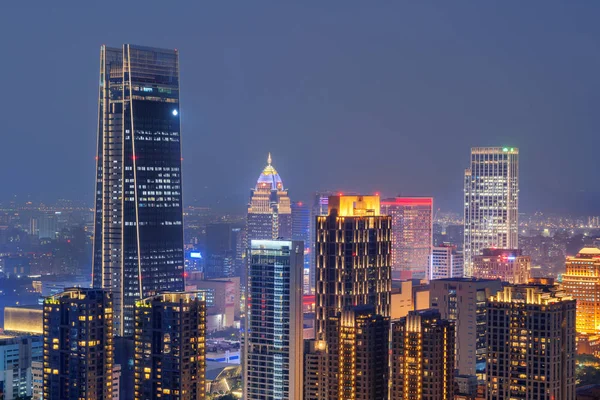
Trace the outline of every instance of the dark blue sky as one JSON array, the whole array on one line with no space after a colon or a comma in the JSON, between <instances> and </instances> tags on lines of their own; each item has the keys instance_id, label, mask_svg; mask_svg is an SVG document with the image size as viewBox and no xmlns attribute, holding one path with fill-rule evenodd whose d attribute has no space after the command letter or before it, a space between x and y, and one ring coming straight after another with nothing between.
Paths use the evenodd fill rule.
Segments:
<instances>
[{"instance_id":1,"label":"dark blue sky","mask_svg":"<svg viewBox=\"0 0 600 400\"><path fill-rule=\"evenodd\" d=\"M92 202L97 110L99 46L128 43L180 49L184 155L184 191L186 202L242 209L269 151L293 199L307 199L311 191L327 188L389 194L434 195L440 207L460 209L463 173L471 146L508 145L521 148L521 206L526 211L538 209L578 212L600 212L599 192L600 104L600 3L591 1L569 2L543 1L511 2L369 2L361 1L291 2L261 1L189 2L30 2L28 8L15 1L0 4L0 72L3 94L0 98L0 197L31 195L34 199L75 198Z\"/></svg>"}]
</instances>

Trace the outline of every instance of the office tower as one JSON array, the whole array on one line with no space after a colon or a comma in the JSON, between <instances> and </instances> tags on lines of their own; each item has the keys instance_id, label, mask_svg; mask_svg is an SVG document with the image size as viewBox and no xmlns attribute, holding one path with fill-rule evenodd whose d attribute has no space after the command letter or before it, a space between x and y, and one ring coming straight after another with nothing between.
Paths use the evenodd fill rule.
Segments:
<instances>
[{"instance_id":1,"label":"office tower","mask_svg":"<svg viewBox=\"0 0 600 400\"><path fill-rule=\"evenodd\" d=\"M556 286L542 285L512 285L506 287L488 300L487 307L487 330L488 362L486 374L487 400L559 399L575 400L575 315L576 301Z\"/></svg>"},{"instance_id":2,"label":"office tower","mask_svg":"<svg viewBox=\"0 0 600 400\"><path fill-rule=\"evenodd\" d=\"M38 223L38 234L40 239L56 239L58 231L57 224L57 217L56 213L52 212L44 212L39 216Z\"/></svg>"},{"instance_id":3,"label":"office tower","mask_svg":"<svg viewBox=\"0 0 600 400\"><path fill-rule=\"evenodd\" d=\"M39 237L39 219L36 217L31 217L30 220L29 234L33 236L35 236Z\"/></svg>"},{"instance_id":4,"label":"office tower","mask_svg":"<svg viewBox=\"0 0 600 400\"><path fill-rule=\"evenodd\" d=\"M44 333L43 337L44 349L44 384L44 400L78 400L82 399L95 400L109 399L112 394L113 354L114 350L113 335L113 306L111 292L102 289L80 288L68 288L64 292L45 298L44 303Z\"/></svg>"},{"instance_id":5,"label":"office tower","mask_svg":"<svg viewBox=\"0 0 600 400\"><path fill-rule=\"evenodd\" d=\"M282 180L272 164L271 154L269 154L266 167L264 168L257 181L255 188L251 190L251 197L248 205L247 220L247 241L249 245L251 240L274 240L280 238L290 240L292 233L292 224L290 199L288 195L287 189L284 189Z\"/></svg>"},{"instance_id":6,"label":"office tower","mask_svg":"<svg viewBox=\"0 0 600 400\"><path fill-rule=\"evenodd\" d=\"M29 398L37 395L39 399L39 364L43 358L43 341L41 336L29 336L15 337L4 335L0 338L0 387L2 390L3 399L22 399Z\"/></svg>"},{"instance_id":7,"label":"office tower","mask_svg":"<svg viewBox=\"0 0 600 400\"><path fill-rule=\"evenodd\" d=\"M518 162L519 152L517 148L499 147L477 147L471 149L471 157L470 166L465 172L465 179L464 248L466 276L472 276L472 256L480 255L483 249L489 248L518 249L518 196L519 192L518 175Z\"/></svg>"},{"instance_id":8,"label":"office tower","mask_svg":"<svg viewBox=\"0 0 600 400\"><path fill-rule=\"evenodd\" d=\"M502 289L503 285L501 281L466 278L446 279L430 281L430 307L436 309L440 312L441 318L455 322L456 342L455 340L456 368L461 375L477 375L479 380L483 380L485 372L487 348L486 337L486 316L487 310L486 305L487 299Z\"/></svg>"},{"instance_id":9,"label":"office tower","mask_svg":"<svg viewBox=\"0 0 600 400\"><path fill-rule=\"evenodd\" d=\"M165 292L136 302L135 312L134 359L134 400L143 400L159 399L167 400L199 400L205 398L205 303L201 293L193 292Z\"/></svg>"},{"instance_id":10,"label":"office tower","mask_svg":"<svg viewBox=\"0 0 600 400\"><path fill-rule=\"evenodd\" d=\"M573 297L577 302L576 313L576 330L578 334L589 335L595 335L600 333L600 249L593 247L584 247L575 257L567 257L566 262L566 271L563 275L562 283L567 293Z\"/></svg>"},{"instance_id":11,"label":"office tower","mask_svg":"<svg viewBox=\"0 0 600 400\"><path fill-rule=\"evenodd\" d=\"M303 344L302 337L302 299L303 243L299 241L269 240L251 240L248 276L246 289L247 309L244 344L244 395L246 400L272 400L281 399L298 400L302 399L302 384L303 380L302 359Z\"/></svg>"},{"instance_id":12,"label":"office tower","mask_svg":"<svg viewBox=\"0 0 600 400\"><path fill-rule=\"evenodd\" d=\"M390 317L391 266L390 268L391 232L392 218L381 214L379 196L329 196L328 205L328 216L317 216L316 245L316 339L322 339L327 318L349 306L370 305L375 306L375 314L385 317Z\"/></svg>"},{"instance_id":13,"label":"office tower","mask_svg":"<svg viewBox=\"0 0 600 400\"><path fill-rule=\"evenodd\" d=\"M392 216L392 270L394 278L407 279L425 279L429 264L429 258L433 241L433 199L429 197L396 197L398 198L384 199L381 203L381 214Z\"/></svg>"},{"instance_id":14,"label":"office tower","mask_svg":"<svg viewBox=\"0 0 600 400\"><path fill-rule=\"evenodd\" d=\"M481 255L472 256L472 274L474 278L491 279L496 279L513 284L528 284L531 265L531 258L528 256L523 256L521 250L497 249L481 249Z\"/></svg>"},{"instance_id":15,"label":"office tower","mask_svg":"<svg viewBox=\"0 0 600 400\"><path fill-rule=\"evenodd\" d=\"M455 328L452 322L442 319L440 313L436 310L429 309L421 311L412 311L408 315L392 325L391 395L390 400L448 400L453 399L454 387L454 344Z\"/></svg>"},{"instance_id":16,"label":"office tower","mask_svg":"<svg viewBox=\"0 0 600 400\"><path fill-rule=\"evenodd\" d=\"M93 271L93 287L110 289L113 295L116 335L133 335L133 309L135 301L162 291L180 291L184 289L184 264L181 186L181 157L179 103L179 63L177 50L166 50L125 44L122 48L101 47L95 209Z\"/></svg>"},{"instance_id":17,"label":"office tower","mask_svg":"<svg viewBox=\"0 0 600 400\"><path fill-rule=\"evenodd\" d=\"M462 252L457 251L456 246L448 243L442 243L440 246L432 247L428 272L428 279L430 280L450 278L462 278L464 274L463 256Z\"/></svg>"},{"instance_id":18,"label":"office tower","mask_svg":"<svg viewBox=\"0 0 600 400\"><path fill-rule=\"evenodd\" d=\"M302 202L292 202L291 206L292 224L292 240L304 241L304 260L303 283L304 293L311 294L310 263L312 242L310 232L311 209Z\"/></svg>"}]
</instances>

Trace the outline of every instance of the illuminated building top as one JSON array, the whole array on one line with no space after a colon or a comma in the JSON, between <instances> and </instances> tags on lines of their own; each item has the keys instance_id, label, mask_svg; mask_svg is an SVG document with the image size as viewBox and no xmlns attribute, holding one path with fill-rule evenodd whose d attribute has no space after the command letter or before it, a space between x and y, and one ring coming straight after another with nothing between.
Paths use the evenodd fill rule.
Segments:
<instances>
[{"instance_id":1,"label":"illuminated building top","mask_svg":"<svg viewBox=\"0 0 600 400\"><path fill-rule=\"evenodd\" d=\"M549 285L510 285L505 287L495 295L490 297L489 301L493 303L509 303L535 305L548 305L563 302L561 301L573 300L571 296L557 286Z\"/></svg>"},{"instance_id":2,"label":"illuminated building top","mask_svg":"<svg viewBox=\"0 0 600 400\"><path fill-rule=\"evenodd\" d=\"M329 214L336 213L339 217L356 216L380 216L380 200L378 195L363 196L351 195L341 195L337 196L329 196L328 208Z\"/></svg>"},{"instance_id":3,"label":"illuminated building top","mask_svg":"<svg viewBox=\"0 0 600 400\"><path fill-rule=\"evenodd\" d=\"M267 164L258 178L256 186L256 190L262 189L275 190L283 190L283 183L280 176L276 170L272 165L272 160L270 152L268 155Z\"/></svg>"},{"instance_id":4,"label":"illuminated building top","mask_svg":"<svg viewBox=\"0 0 600 400\"><path fill-rule=\"evenodd\" d=\"M255 187L251 191L250 201L248 205L247 224L247 236L248 244L250 240L272 240L280 238L290 239L292 233L291 202L287 191L283 186L282 180L278 173L272 164L271 154L269 153L266 166L263 170L258 179Z\"/></svg>"}]
</instances>

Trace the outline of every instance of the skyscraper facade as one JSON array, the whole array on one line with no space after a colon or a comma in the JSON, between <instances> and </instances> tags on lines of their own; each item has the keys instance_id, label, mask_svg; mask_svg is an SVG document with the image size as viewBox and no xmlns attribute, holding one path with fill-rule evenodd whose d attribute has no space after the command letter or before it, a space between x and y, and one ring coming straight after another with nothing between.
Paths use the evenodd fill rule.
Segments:
<instances>
[{"instance_id":1,"label":"skyscraper facade","mask_svg":"<svg viewBox=\"0 0 600 400\"><path fill-rule=\"evenodd\" d=\"M281 399L302 400L303 365L303 340L302 301L303 243L299 241L267 240L252 240L249 255L250 259L246 289L247 308L244 344L244 398L248 400L272 400Z\"/></svg>"},{"instance_id":2,"label":"skyscraper facade","mask_svg":"<svg viewBox=\"0 0 600 400\"><path fill-rule=\"evenodd\" d=\"M600 249L593 247L584 247L575 257L567 257L566 264L566 271L563 275L563 279L562 283L567 293L573 297L577 302L576 315L576 329L578 334L591 335L595 335L600 334Z\"/></svg>"},{"instance_id":3,"label":"skyscraper facade","mask_svg":"<svg viewBox=\"0 0 600 400\"><path fill-rule=\"evenodd\" d=\"M136 302L135 311L134 360L134 400L162 399L167 400L201 400L205 398L206 387L205 380L205 354L206 308L202 292L165 292Z\"/></svg>"},{"instance_id":4,"label":"skyscraper facade","mask_svg":"<svg viewBox=\"0 0 600 400\"><path fill-rule=\"evenodd\" d=\"M439 311L429 309L420 311L413 311L392 325L391 395L390 400L448 400L453 399L454 387L454 324L441 318Z\"/></svg>"},{"instance_id":5,"label":"skyscraper facade","mask_svg":"<svg viewBox=\"0 0 600 400\"><path fill-rule=\"evenodd\" d=\"M310 232L311 209L303 202L292 202L291 206L292 222L292 240L301 241L304 243L304 259L303 282L304 294L311 294L310 264L312 243Z\"/></svg>"},{"instance_id":6,"label":"skyscraper facade","mask_svg":"<svg viewBox=\"0 0 600 400\"><path fill-rule=\"evenodd\" d=\"M113 294L115 322L115 332L120 335L133 335L133 310L135 301L161 291L184 290L183 274L184 264L181 185L181 156L179 102L179 63L177 50L166 50L125 44L122 48L101 47L95 209L93 271L93 287L109 289Z\"/></svg>"},{"instance_id":7,"label":"skyscraper facade","mask_svg":"<svg viewBox=\"0 0 600 400\"><path fill-rule=\"evenodd\" d=\"M428 278L430 280L452 278L462 278L464 274L464 262L462 252L457 251L456 246L446 243L444 243L439 246L432 247L429 263Z\"/></svg>"},{"instance_id":8,"label":"skyscraper facade","mask_svg":"<svg viewBox=\"0 0 600 400\"><path fill-rule=\"evenodd\" d=\"M487 301L487 330L488 362L486 373L487 400L505 400L554 399L575 400L575 301L557 286L541 285L512 285L506 287Z\"/></svg>"},{"instance_id":9,"label":"skyscraper facade","mask_svg":"<svg viewBox=\"0 0 600 400\"><path fill-rule=\"evenodd\" d=\"M465 197L464 226L464 249L466 276L471 276L473 267L472 262L473 257L481 254L482 250L486 248L518 249L518 230L519 166L518 162L519 152L517 148L499 147L477 147L471 149L470 167L465 172L464 193Z\"/></svg>"},{"instance_id":10,"label":"skyscraper facade","mask_svg":"<svg viewBox=\"0 0 600 400\"><path fill-rule=\"evenodd\" d=\"M316 238L317 218L319 216L324 216L328 214L328 206L329 196L336 195L332 192L324 191L326 192L318 192L314 193L313 202L311 210L310 225L310 231L309 235L310 241L310 278L311 292L314 293L316 282L316 256L315 247L316 243L315 238Z\"/></svg>"},{"instance_id":11,"label":"skyscraper facade","mask_svg":"<svg viewBox=\"0 0 600 400\"><path fill-rule=\"evenodd\" d=\"M498 249L482 249L481 255L473 256L472 261L472 274L474 278L489 279L496 279L513 284L525 284L529 281L531 265L531 258L528 256L524 256L520 250Z\"/></svg>"},{"instance_id":12,"label":"skyscraper facade","mask_svg":"<svg viewBox=\"0 0 600 400\"><path fill-rule=\"evenodd\" d=\"M43 398L49 400L78 400L82 399L97 400L111 399L112 392L113 354L114 350L113 335L113 305L110 292L101 289L79 288L70 288L61 293L48 297L44 301L43 317L44 321Z\"/></svg>"},{"instance_id":13,"label":"skyscraper facade","mask_svg":"<svg viewBox=\"0 0 600 400\"><path fill-rule=\"evenodd\" d=\"M480 381L484 379L487 356L486 327L487 299L502 289L503 285L501 281L466 278L455 278L435 280L431 281L429 287L429 295L430 307L438 310L442 318L455 323L456 338L455 342L456 368L461 375L477 376Z\"/></svg>"},{"instance_id":14,"label":"skyscraper facade","mask_svg":"<svg viewBox=\"0 0 600 400\"><path fill-rule=\"evenodd\" d=\"M328 216L317 216L316 241L316 334L317 339L322 339L328 317L342 311L347 306L371 305L375 307L374 314L390 317L391 267L391 236L392 220L390 216L381 215L379 196L330 196L328 202Z\"/></svg>"},{"instance_id":15,"label":"skyscraper facade","mask_svg":"<svg viewBox=\"0 0 600 400\"><path fill-rule=\"evenodd\" d=\"M247 212L247 240L249 245L251 240L275 240L279 238L290 240L292 233L292 227L291 204L287 190L283 188L283 183L278 173L272 165L271 155L269 154L266 167L264 168L257 181L255 188L251 190L251 194Z\"/></svg>"},{"instance_id":16,"label":"skyscraper facade","mask_svg":"<svg viewBox=\"0 0 600 400\"><path fill-rule=\"evenodd\" d=\"M398 198L385 199L381 201L381 211L383 215L390 215L392 219L392 271L394 278L409 279L425 279L429 264L429 258L433 242L433 199L429 197L396 197Z\"/></svg>"}]
</instances>

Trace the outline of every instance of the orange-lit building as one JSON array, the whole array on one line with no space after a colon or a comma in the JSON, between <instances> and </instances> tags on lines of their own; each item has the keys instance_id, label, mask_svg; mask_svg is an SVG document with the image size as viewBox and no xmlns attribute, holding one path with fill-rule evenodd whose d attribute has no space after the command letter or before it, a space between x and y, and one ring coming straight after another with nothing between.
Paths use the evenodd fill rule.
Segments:
<instances>
[{"instance_id":1,"label":"orange-lit building","mask_svg":"<svg viewBox=\"0 0 600 400\"><path fill-rule=\"evenodd\" d=\"M565 289L573 298L577 300L576 321L576 329L578 334L593 335L600 333L600 249L593 247L584 247L575 257L567 257L566 262L566 272L563 274L562 283Z\"/></svg>"},{"instance_id":2,"label":"orange-lit building","mask_svg":"<svg viewBox=\"0 0 600 400\"><path fill-rule=\"evenodd\" d=\"M425 279L429 264L429 260L432 244L433 231L432 227L433 221L433 199L429 197L396 197L398 198L385 199L381 201L381 213L392 217L392 255L391 260L394 279Z\"/></svg>"}]
</instances>

